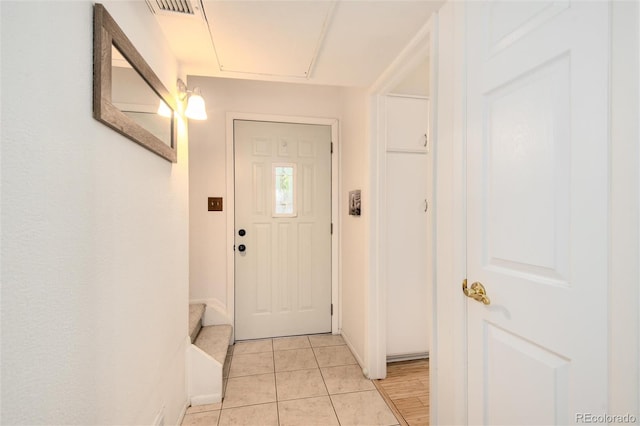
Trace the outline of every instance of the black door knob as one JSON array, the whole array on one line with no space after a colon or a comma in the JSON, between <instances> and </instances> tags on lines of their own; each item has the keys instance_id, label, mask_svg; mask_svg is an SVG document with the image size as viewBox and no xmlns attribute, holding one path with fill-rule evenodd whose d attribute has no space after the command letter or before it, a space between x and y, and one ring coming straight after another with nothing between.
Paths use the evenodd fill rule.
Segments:
<instances>
[{"instance_id":1,"label":"black door knob","mask_svg":"<svg viewBox=\"0 0 640 426\"><path fill-rule=\"evenodd\" d=\"M240 229L238 232L238 233L240 236L244 236L246 235L246 231L244 229Z\"/></svg>"},{"instance_id":2,"label":"black door knob","mask_svg":"<svg viewBox=\"0 0 640 426\"><path fill-rule=\"evenodd\" d=\"M244 244L240 244L238 247L238 249L240 252L244 252L246 250L246 246Z\"/></svg>"}]
</instances>

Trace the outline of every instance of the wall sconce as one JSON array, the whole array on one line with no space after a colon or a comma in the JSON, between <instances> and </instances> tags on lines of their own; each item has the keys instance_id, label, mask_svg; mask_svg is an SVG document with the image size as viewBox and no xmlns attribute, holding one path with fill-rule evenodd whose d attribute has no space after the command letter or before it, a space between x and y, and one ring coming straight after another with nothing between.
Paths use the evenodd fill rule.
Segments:
<instances>
[{"instance_id":1,"label":"wall sconce","mask_svg":"<svg viewBox=\"0 0 640 426\"><path fill-rule=\"evenodd\" d=\"M178 96L181 102L187 100L187 104L185 112L185 116L190 119L199 120L206 120L207 118L205 103L201 95L200 89L197 87L189 91L186 85L180 78L177 82Z\"/></svg>"}]
</instances>

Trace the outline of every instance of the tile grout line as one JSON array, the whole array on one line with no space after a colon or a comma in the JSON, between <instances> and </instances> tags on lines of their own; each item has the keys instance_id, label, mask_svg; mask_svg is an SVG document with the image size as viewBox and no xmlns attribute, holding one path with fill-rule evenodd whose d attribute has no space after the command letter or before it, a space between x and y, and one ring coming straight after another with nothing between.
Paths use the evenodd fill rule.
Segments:
<instances>
[{"instance_id":1,"label":"tile grout line","mask_svg":"<svg viewBox=\"0 0 640 426\"><path fill-rule=\"evenodd\" d=\"M224 396L221 401L220 410L219 408L218 418L216 424L216 426L219 426L221 421L222 415L222 409L223 405L222 405L224 398ZM227 379L228 381L228 378Z\"/></svg>"},{"instance_id":2,"label":"tile grout line","mask_svg":"<svg viewBox=\"0 0 640 426\"><path fill-rule=\"evenodd\" d=\"M402 414L393 401L386 392L383 387L378 385L379 384L373 383L376 389L382 398L385 403L389 408L394 416L399 422L399 425L404 426L408 426L408 423Z\"/></svg>"},{"instance_id":3,"label":"tile grout line","mask_svg":"<svg viewBox=\"0 0 640 426\"><path fill-rule=\"evenodd\" d=\"M322 378L329 397L330 402L339 425L342 424L338 416L331 393L330 393L326 384L325 378L322 373L322 369L319 367ZM332 345L330 344L323 346L318 346L318 348L323 347L329 347L346 346L352 356L351 349L345 344L336 344ZM323 367L328 368L345 366L352 365L358 365L359 368L362 368L356 363L354 364L343 364L328 366ZM339 395L353 393L357 393L355 392L344 392ZM319 363L316 356L316 363L317 361L319 366ZM315 349L314 352L314 357L315 355ZM333 395L338 395L337 393Z\"/></svg>"},{"instance_id":4,"label":"tile grout line","mask_svg":"<svg viewBox=\"0 0 640 426\"><path fill-rule=\"evenodd\" d=\"M273 366L274 381L274 385L276 410L276 415L277 425L280 425L279 408L278 389L277 385L278 381L276 372L275 359L275 348L273 344L273 338L271 341L272 352Z\"/></svg>"},{"instance_id":5,"label":"tile grout line","mask_svg":"<svg viewBox=\"0 0 640 426\"><path fill-rule=\"evenodd\" d=\"M225 385L224 370L224 363L223 366L223 395L221 399L219 412L217 421L215 426L219 426L221 421L223 412L224 404L224 400L226 392L226 388L228 384L230 378L231 368L233 360L233 356L235 355L235 348L232 349L229 355L229 348L227 348L227 355L229 358L229 368L227 372L226 383Z\"/></svg>"},{"instance_id":6,"label":"tile grout line","mask_svg":"<svg viewBox=\"0 0 640 426\"><path fill-rule=\"evenodd\" d=\"M326 382L326 379L320 366L317 354L314 349L326 347L333 347L346 346L350 353L350 349L344 344L336 344L316 346L312 345L309 336L305 336L309 345L308 347L285 349L277 352L283 352L310 348L316 364L314 368L303 368L283 371L280 373L285 373L309 370L317 370L320 374L324 388L328 397L333 412L338 425L342 425L337 413L331 393ZM334 395L365 393L374 390L381 396L389 410L391 411L396 420L403 426L408 424L395 405L390 405L383 394L383 389L377 385L375 380L366 379L374 385L374 389L348 392L339 392ZM273 362L272 371L274 379L274 385L277 425L281 422L279 410L279 399L277 374L274 339L271 339L271 353ZM335 367L345 367L353 365L358 366L357 362L353 364L343 364L324 366L328 369ZM229 409L265 405L265 402L227 408ZM221 403L218 419L216 426L221 424L223 408ZM295 398L291 400L300 400L317 398L315 395L303 398ZM244 376L237 377L245 377L254 376L259 374ZM207 410L211 412L217 410ZM227 380L231 379L227 376ZM237 354L233 353L232 356Z\"/></svg>"},{"instance_id":7,"label":"tile grout line","mask_svg":"<svg viewBox=\"0 0 640 426\"><path fill-rule=\"evenodd\" d=\"M330 393L323 373L318 361L315 351L312 346L312 351L317 364L326 392L327 390L327 395L337 422L338 422L338 426L342 426L339 418Z\"/></svg>"}]
</instances>

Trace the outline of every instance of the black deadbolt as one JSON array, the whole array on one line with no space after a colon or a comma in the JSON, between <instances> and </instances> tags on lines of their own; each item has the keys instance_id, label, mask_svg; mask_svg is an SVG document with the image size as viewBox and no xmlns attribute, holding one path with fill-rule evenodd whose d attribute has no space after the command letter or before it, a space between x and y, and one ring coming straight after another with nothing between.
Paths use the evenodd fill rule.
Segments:
<instances>
[{"instance_id":1,"label":"black deadbolt","mask_svg":"<svg viewBox=\"0 0 640 426\"><path fill-rule=\"evenodd\" d=\"M240 229L238 232L238 233L240 236L244 236L246 235L246 231L244 229Z\"/></svg>"},{"instance_id":2,"label":"black deadbolt","mask_svg":"<svg viewBox=\"0 0 640 426\"><path fill-rule=\"evenodd\" d=\"M240 244L238 247L238 249L240 252L244 252L246 250L246 246L244 244Z\"/></svg>"}]
</instances>

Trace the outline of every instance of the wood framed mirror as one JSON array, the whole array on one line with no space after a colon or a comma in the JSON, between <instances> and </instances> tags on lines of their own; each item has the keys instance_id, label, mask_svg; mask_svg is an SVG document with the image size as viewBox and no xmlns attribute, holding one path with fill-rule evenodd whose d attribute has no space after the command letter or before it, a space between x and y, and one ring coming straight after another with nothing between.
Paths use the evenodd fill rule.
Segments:
<instances>
[{"instance_id":1,"label":"wood framed mirror","mask_svg":"<svg viewBox=\"0 0 640 426\"><path fill-rule=\"evenodd\" d=\"M94 118L163 158L174 163L177 162L177 110L175 100L151 68L136 49L102 4L94 4L94 67L93 112Z\"/></svg>"}]
</instances>

